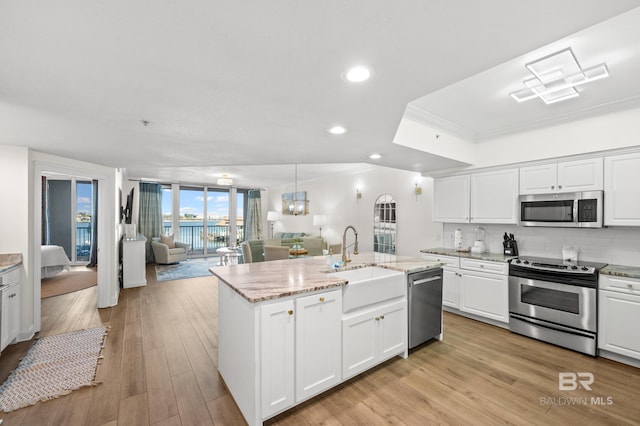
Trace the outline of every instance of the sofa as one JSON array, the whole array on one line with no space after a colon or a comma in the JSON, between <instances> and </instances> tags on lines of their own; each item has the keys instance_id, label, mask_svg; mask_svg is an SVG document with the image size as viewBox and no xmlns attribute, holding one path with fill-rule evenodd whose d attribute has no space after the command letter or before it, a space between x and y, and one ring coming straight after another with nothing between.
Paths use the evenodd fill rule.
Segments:
<instances>
[{"instance_id":1,"label":"sofa","mask_svg":"<svg viewBox=\"0 0 640 426\"><path fill-rule=\"evenodd\" d=\"M187 260L190 244L174 241L173 243L174 247L170 247L170 245L162 241L160 237L153 237L151 243L151 244L156 264L172 264Z\"/></svg>"},{"instance_id":2,"label":"sofa","mask_svg":"<svg viewBox=\"0 0 640 426\"><path fill-rule=\"evenodd\" d=\"M304 248L308 250L308 256L319 256L324 254L323 250L326 250L328 246L326 241L325 241L318 236L308 235L307 236L285 237L257 240L248 240L241 243L243 255L243 262L246 263L260 262L265 261L264 254L264 246L285 246L292 248L295 243L299 244ZM329 246L333 253L338 253L341 249L341 244ZM277 233L276 236L288 235L285 233Z\"/></svg>"}]
</instances>

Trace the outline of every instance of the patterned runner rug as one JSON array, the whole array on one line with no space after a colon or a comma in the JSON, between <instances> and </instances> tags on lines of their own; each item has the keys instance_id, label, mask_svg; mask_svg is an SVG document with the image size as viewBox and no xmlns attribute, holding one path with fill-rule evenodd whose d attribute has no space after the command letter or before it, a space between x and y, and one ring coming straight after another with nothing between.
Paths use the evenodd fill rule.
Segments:
<instances>
[{"instance_id":1,"label":"patterned runner rug","mask_svg":"<svg viewBox=\"0 0 640 426\"><path fill-rule=\"evenodd\" d=\"M95 374L99 358L107 331L106 326L43 337L37 340L15 370L0 387L0 409L5 412L13 411L33 404L62 396L82 387L94 385Z\"/></svg>"}]
</instances>

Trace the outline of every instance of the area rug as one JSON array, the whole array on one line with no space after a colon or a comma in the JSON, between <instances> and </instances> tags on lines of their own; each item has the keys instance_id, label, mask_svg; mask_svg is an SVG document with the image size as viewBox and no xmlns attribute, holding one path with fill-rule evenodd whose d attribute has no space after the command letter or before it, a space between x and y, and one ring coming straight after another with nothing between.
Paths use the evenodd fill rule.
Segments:
<instances>
[{"instance_id":1,"label":"area rug","mask_svg":"<svg viewBox=\"0 0 640 426\"><path fill-rule=\"evenodd\" d=\"M46 298L61 295L95 286L97 283L97 268L73 267L68 271L62 271L58 276L41 280L41 298Z\"/></svg>"},{"instance_id":2,"label":"area rug","mask_svg":"<svg viewBox=\"0 0 640 426\"><path fill-rule=\"evenodd\" d=\"M67 394L82 387L94 385L96 369L107 331L106 326L43 337L37 340L15 370L0 387L0 411L9 412L43 401L49 400Z\"/></svg>"},{"instance_id":3,"label":"area rug","mask_svg":"<svg viewBox=\"0 0 640 426\"><path fill-rule=\"evenodd\" d=\"M200 258L188 259L177 264L167 265L156 265L155 269L157 281L167 281L207 276L212 276L208 268L219 266L220 261L220 257L209 257L207 258Z\"/></svg>"}]
</instances>

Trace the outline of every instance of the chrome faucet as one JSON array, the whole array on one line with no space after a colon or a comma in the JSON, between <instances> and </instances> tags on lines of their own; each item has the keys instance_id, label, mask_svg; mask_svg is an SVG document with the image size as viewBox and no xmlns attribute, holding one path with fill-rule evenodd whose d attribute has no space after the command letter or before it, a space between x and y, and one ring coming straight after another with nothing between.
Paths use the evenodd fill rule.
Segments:
<instances>
[{"instance_id":1,"label":"chrome faucet","mask_svg":"<svg viewBox=\"0 0 640 426\"><path fill-rule=\"evenodd\" d=\"M343 266L346 266L346 263L350 261L350 259L347 259L347 253L346 236L348 229L352 229L354 233L355 238L355 242L349 246L353 245L354 249L353 254L358 256L358 235L357 230L352 226L350 225L345 228L343 235L342 246L342 262Z\"/></svg>"}]
</instances>

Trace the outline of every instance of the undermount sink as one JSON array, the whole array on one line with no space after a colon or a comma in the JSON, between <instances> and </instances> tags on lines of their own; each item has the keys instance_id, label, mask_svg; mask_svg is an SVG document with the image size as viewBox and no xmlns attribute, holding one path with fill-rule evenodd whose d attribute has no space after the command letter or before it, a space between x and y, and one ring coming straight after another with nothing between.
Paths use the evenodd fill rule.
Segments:
<instances>
[{"instance_id":1,"label":"undermount sink","mask_svg":"<svg viewBox=\"0 0 640 426\"><path fill-rule=\"evenodd\" d=\"M405 274L402 272L379 267L372 266L341 271L333 272L331 274L340 278L347 280L348 284L343 288L343 312L347 312L362 307L398 297L402 297L406 291L406 283Z\"/></svg>"}]
</instances>

